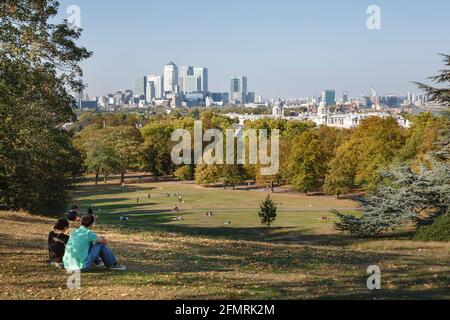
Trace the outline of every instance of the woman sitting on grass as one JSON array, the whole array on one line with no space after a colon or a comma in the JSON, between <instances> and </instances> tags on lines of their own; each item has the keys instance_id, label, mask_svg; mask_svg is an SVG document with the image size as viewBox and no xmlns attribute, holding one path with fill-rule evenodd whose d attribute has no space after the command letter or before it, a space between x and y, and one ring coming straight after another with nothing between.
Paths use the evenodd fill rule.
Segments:
<instances>
[{"instance_id":1,"label":"woman sitting on grass","mask_svg":"<svg viewBox=\"0 0 450 320\"><path fill-rule=\"evenodd\" d=\"M49 233L48 239L49 263L50 263L59 267L62 268L62 263L63 257L65 253L65 249L66 245L69 240L69 236L66 233L69 227L69 222L65 219L61 219L57 221L54 227L54 230Z\"/></svg>"},{"instance_id":2,"label":"woman sitting on grass","mask_svg":"<svg viewBox=\"0 0 450 320\"><path fill-rule=\"evenodd\" d=\"M81 220L81 227L73 232L66 246L63 262L65 269L70 272L78 271L87 272L93 267L98 258L101 258L105 266L111 270L123 271L127 268L118 264L116 258L110 249L106 245L106 239L99 236L90 230L95 221L94 215L86 215Z\"/></svg>"}]
</instances>

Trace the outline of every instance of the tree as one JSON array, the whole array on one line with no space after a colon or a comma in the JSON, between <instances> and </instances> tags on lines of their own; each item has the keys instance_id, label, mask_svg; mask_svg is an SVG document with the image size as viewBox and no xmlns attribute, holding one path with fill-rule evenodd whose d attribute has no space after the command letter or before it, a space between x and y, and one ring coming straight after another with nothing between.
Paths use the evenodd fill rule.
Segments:
<instances>
[{"instance_id":1,"label":"tree","mask_svg":"<svg viewBox=\"0 0 450 320\"><path fill-rule=\"evenodd\" d=\"M336 225L336 229L358 236L371 236L394 230L408 223L414 223L418 225L431 225L437 217L448 212L450 205L450 168L448 164L430 160L432 164L431 168L424 164L417 173L413 172L409 166L400 166L383 173L384 181L377 189L365 199L363 206L363 216L360 218L335 212L340 220Z\"/></svg>"},{"instance_id":2,"label":"tree","mask_svg":"<svg viewBox=\"0 0 450 320\"><path fill-rule=\"evenodd\" d=\"M345 155L342 156L338 153L334 159L330 163L328 172L325 178L323 189L324 193L331 195L336 195L339 200L340 196L348 193L354 188L355 170L350 160L345 158Z\"/></svg>"},{"instance_id":3,"label":"tree","mask_svg":"<svg viewBox=\"0 0 450 320\"><path fill-rule=\"evenodd\" d=\"M270 228L274 221L276 220L277 216L277 210L278 210L276 205L271 198L269 194L264 201L262 203L260 207L259 216L261 219L261 223L269 228Z\"/></svg>"},{"instance_id":4,"label":"tree","mask_svg":"<svg viewBox=\"0 0 450 320\"><path fill-rule=\"evenodd\" d=\"M174 124L169 122L151 122L141 130L144 140L143 147L143 164L145 169L153 174L155 178L157 178L165 174L169 174L173 173L174 167L171 157L171 152L173 143L171 141L171 136L174 129Z\"/></svg>"},{"instance_id":5,"label":"tree","mask_svg":"<svg viewBox=\"0 0 450 320\"><path fill-rule=\"evenodd\" d=\"M79 78L83 75L78 63L90 56L90 52L75 44L82 31L68 27L67 23L55 24L49 23L57 13L59 5L57 1L29 0L7 0L0 3L0 164L0 208L5 209L27 210L32 213L53 215L63 212L71 199L72 177L79 169L79 155L72 145L70 134L59 128L65 123L74 121L76 117L72 110L76 102L67 90L77 92L83 89Z\"/></svg>"},{"instance_id":6,"label":"tree","mask_svg":"<svg viewBox=\"0 0 450 320\"><path fill-rule=\"evenodd\" d=\"M450 106L450 85L449 87L450 81L450 55L444 54L439 54L444 57L443 61L447 69L440 70L440 74L428 78L438 84L447 84L447 86L440 88L418 82L414 82L419 88L426 92L430 99L430 100L448 107Z\"/></svg>"},{"instance_id":7,"label":"tree","mask_svg":"<svg viewBox=\"0 0 450 320\"><path fill-rule=\"evenodd\" d=\"M124 183L126 171L130 169L135 169L139 167L139 162L141 158L141 146L142 140L140 132L132 127L123 126L119 127L112 127L107 137L109 143L114 153L114 158L115 168L121 176L120 184Z\"/></svg>"},{"instance_id":8,"label":"tree","mask_svg":"<svg viewBox=\"0 0 450 320\"><path fill-rule=\"evenodd\" d=\"M318 137L313 132L304 132L299 138L294 141L290 152L291 156L290 160L289 169L292 184L295 190L306 193L321 187L326 174L327 164L328 160L322 145Z\"/></svg>"},{"instance_id":9,"label":"tree","mask_svg":"<svg viewBox=\"0 0 450 320\"><path fill-rule=\"evenodd\" d=\"M213 165L201 164L202 165L197 165L196 172L195 171L196 180L196 184L199 185L208 185L213 184L218 182L220 178L220 169L217 165Z\"/></svg>"},{"instance_id":10,"label":"tree","mask_svg":"<svg viewBox=\"0 0 450 320\"><path fill-rule=\"evenodd\" d=\"M381 181L380 172L390 166L399 155L406 139L406 130L400 127L394 118L390 117L384 119L377 117L370 117L362 122L360 126L354 130L350 138L336 149L332 165L328 170L328 187L332 187L333 183L335 188L339 185L335 184L341 179L338 174L345 174L349 180L340 181L338 184L346 189L351 186L360 187L369 190L374 190Z\"/></svg>"},{"instance_id":11,"label":"tree","mask_svg":"<svg viewBox=\"0 0 450 320\"><path fill-rule=\"evenodd\" d=\"M223 165L222 168L221 174L224 180L225 184L233 186L233 191L238 183L239 184L240 184L244 182L246 178L246 172L243 165L240 165L235 164L231 165Z\"/></svg>"},{"instance_id":12,"label":"tree","mask_svg":"<svg viewBox=\"0 0 450 320\"><path fill-rule=\"evenodd\" d=\"M178 168L174 173L175 177L177 177L179 181L186 181L192 179L193 175L194 175L193 171L193 167L189 165L185 165Z\"/></svg>"},{"instance_id":13,"label":"tree","mask_svg":"<svg viewBox=\"0 0 450 320\"><path fill-rule=\"evenodd\" d=\"M105 179L105 183L109 174L113 172L115 167L114 158L114 151L108 145L105 140L99 140L91 142L93 143L88 147L84 163L86 167L88 172L91 172L95 174L95 184L98 184L100 172L104 175Z\"/></svg>"}]
</instances>

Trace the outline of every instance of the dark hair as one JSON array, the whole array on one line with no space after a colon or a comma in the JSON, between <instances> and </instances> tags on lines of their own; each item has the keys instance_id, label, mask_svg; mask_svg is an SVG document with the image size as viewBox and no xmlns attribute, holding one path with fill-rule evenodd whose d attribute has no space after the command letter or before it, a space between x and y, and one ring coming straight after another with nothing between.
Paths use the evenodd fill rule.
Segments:
<instances>
[{"instance_id":1,"label":"dark hair","mask_svg":"<svg viewBox=\"0 0 450 320\"><path fill-rule=\"evenodd\" d=\"M55 231L56 230L62 231L69 227L69 223L68 220L64 219L61 219L57 221L54 227Z\"/></svg>"},{"instance_id":2,"label":"dark hair","mask_svg":"<svg viewBox=\"0 0 450 320\"><path fill-rule=\"evenodd\" d=\"M71 207L71 210L79 210L79 207L75 205Z\"/></svg>"},{"instance_id":3,"label":"dark hair","mask_svg":"<svg viewBox=\"0 0 450 320\"><path fill-rule=\"evenodd\" d=\"M95 220L94 216L90 215L85 215L87 216L83 216L81 220L81 225L87 228L91 227L94 224Z\"/></svg>"},{"instance_id":4,"label":"dark hair","mask_svg":"<svg viewBox=\"0 0 450 320\"><path fill-rule=\"evenodd\" d=\"M92 207L89 207L88 210L88 215L94 215L94 211Z\"/></svg>"}]
</instances>

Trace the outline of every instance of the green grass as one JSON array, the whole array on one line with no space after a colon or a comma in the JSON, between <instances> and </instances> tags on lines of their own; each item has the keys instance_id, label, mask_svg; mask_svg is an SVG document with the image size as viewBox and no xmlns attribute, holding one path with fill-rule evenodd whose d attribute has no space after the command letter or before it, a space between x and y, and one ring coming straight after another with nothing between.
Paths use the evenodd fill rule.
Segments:
<instances>
[{"instance_id":1,"label":"green grass","mask_svg":"<svg viewBox=\"0 0 450 320\"><path fill-rule=\"evenodd\" d=\"M334 231L331 209L337 209L358 214L358 203L348 200L337 200L331 197L309 197L293 193L275 193L272 198L281 206L275 227L268 229L261 226L257 215L259 204L267 193L199 188L193 185L177 183L154 183L132 184L123 193L113 180L112 184L94 186L90 182L80 185L78 196L84 212L91 203L101 209L95 231L107 237L110 245L122 263L129 267L125 273L98 270L82 275L81 290L72 291L66 288L67 274L45 264L46 253L46 237L53 224L54 220L21 213L0 212L0 298L11 299L257 299L449 299L450 247L448 243L410 241L408 234L396 234L377 239L355 239ZM366 284L368 267L375 264L382 268L382 291L368 291ZM177 197L166 197L166 193L183 194L186 204L177 204ZM183 212L179 214L170 212L173 205L179 205ZM172 220L181 214L186 219L180 223ZM130 216L129 222L120 222L120 215ZM323 215L329 216L332 220L324 222L318 220ZM213 211L214 217L205 217L205 211ZM142 199L140 205L135 204L138 196ZM223 225L226 220L232 221L232 225ZM148 192L153 196L147 200Z\"/></svg>"},{"instance_id":2,"label":"green grass","mask_svg":"<svg viewBox=\"0 0 450 320\"><path fill-rule=\"evenodd\" d=\"M335 216L330 212L334 209L339 209L346 213L358 214L358 203L350 200L338 200L333 197L310 197L281 190L271 196L278 205L279 209L278 217L270 231L263 227L258 216L259 206L267 195L266 191L236 191L220 188L201 188L191 184L173 183L147 183L130 185L123 191L116 185L83 186L79 193L80 204L84 213L91 204L98 208L99 224L120 226L124 228L138 228L142 230L174 231L192 235L209 235L219 237L224 236L228 238L254 240L268 237L272 240L294 239L302 235L317 235L318 239L332 232ZM123 222L119 220L121 216L129 216L129 222ZM181 210L178 214L171 209L176 205ZM330 221L320 221L320 217L325 216L329 217ZM207 211L212 211L214 215L210 218L205 215ZM179 203L178 195L182 195L184 203ZM184 221L174 221L179 216L183 217Z\"/></svg>"}]
</instances>

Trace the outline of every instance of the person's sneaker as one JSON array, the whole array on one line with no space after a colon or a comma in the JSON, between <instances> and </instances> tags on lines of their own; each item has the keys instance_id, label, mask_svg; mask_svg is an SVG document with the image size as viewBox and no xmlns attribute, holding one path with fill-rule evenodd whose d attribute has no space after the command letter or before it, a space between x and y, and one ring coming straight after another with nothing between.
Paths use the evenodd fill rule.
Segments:
<instances>
[{"instance_id":1,"label":"person's sneaker","mask_svg":"<svg viewBox=\"0 0 450 320\"><path fill-rule=\"evenodd\" d=\"M64 269L64 267L63 263L61 263L53 262L52 265L57 268L60 269Z\"/></svg>"},{"instance_id":2,"label":"person's sneaker","mask_svg":"<svg viewBox=\"0 0 450 320\"><path fill-rule=\"evenodd\" d=\"M94 265L95 267L100 268L105 266L105 265L102 260L100 260L94 263Z\"/></svg>"},{"instance_id":3,"label":"person's sneaker","mask_svg":"<svg viewBox=\"0 0 450 320\"><path fill-rule=\"evenodd\" d=\"M115 265L111 267L110 266L110 270L117 271L125 271L126 269L126 267L122 265L117 264Z\"/></svg>"}]
</instances>

